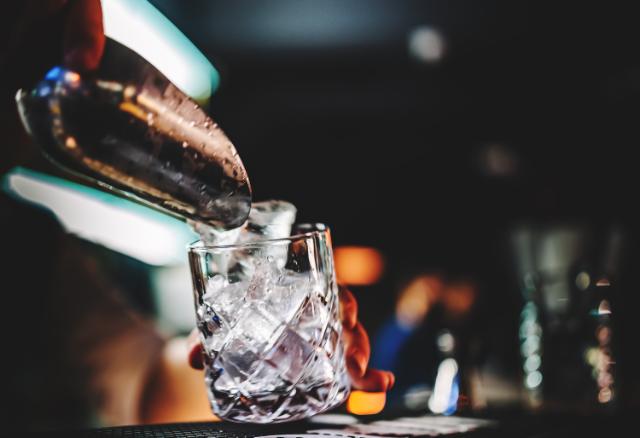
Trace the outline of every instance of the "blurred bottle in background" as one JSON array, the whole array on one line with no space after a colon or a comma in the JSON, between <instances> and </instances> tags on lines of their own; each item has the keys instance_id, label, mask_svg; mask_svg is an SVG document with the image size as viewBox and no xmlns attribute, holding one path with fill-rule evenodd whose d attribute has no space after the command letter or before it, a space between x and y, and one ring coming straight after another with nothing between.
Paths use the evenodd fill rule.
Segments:
<instances>
[{"instance_id":1,"label":"blurred bottle in background","mask_svg":"<svg viewBox=\"0 0 640 438\"><path fill-rule=\"evenodd\" d=\"M616 228L557 223L552 224L520 226L511 233L511 242L523 300L518 334L525 405L529 409L552 412L615 412L619 403L619 392L623 387L617 368L619 357L619 298L618 277L625 238L621 230Z\"/></svg>"}]
</instances>

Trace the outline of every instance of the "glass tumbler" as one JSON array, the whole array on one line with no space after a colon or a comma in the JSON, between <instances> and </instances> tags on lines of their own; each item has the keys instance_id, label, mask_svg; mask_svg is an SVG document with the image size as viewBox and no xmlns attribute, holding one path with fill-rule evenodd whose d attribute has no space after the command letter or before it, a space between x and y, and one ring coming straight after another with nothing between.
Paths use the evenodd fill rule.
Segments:
<instances>
[{"instance_id":1,"label":"glass tumbler","mask_svg":"<svg viewBox=\"0 0 640 438\"><path fill-rule=\"evenodd\" d=\"M321 229L280 239L255 241L234 245L208 246L199 241L189 247L189 262L192 275L197 323L204 349L205 380L213 413L224 419L237 422L268 423L298 420L327 410L340 405L349 395L350 383L346 369L341 336L342 328L339 316L339 304L329 229Z\"/></svg>"}]
</instances>

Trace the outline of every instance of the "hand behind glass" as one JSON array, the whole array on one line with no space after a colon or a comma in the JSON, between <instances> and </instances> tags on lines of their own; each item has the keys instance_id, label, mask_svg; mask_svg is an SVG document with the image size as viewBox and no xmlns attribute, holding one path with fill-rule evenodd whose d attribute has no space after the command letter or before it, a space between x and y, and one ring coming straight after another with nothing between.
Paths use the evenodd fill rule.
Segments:
<instances>
[{"instance_id":1,"label":"hand behind glass","mask_svg":"<svg viewBox=\"0 0 640 438\"><path fill-rule=\"evenodd\" d=\"M368 368L371 348L368 336L363 326L358 320L357 313L358 307L354 295L347 289L340 286L340 313L343 326L343 339L346 356L346 363L351 379L353 388L370 392L383 392L391 389L395 381L395 377L391 372ZM197 329L194 329L189 338L189 364L196 369L203 369L202 346Z\"/></svg>"}]
</instances>

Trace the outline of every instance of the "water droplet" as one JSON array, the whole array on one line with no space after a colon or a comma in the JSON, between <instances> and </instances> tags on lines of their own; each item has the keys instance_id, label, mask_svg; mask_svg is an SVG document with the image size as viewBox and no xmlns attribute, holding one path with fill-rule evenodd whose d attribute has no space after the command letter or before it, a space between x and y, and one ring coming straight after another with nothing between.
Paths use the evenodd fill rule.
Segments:
<instances>
[{"instance_id":1,"label":"water droplet","mask_svg":"<svg viewBox=\"0 0 640 438\"><path fill-rule=\"evenodd\" d=\"M194 159L198 160L197 159L199 158L199 154L196 152L195 151L193 155Z\"/></svg>"},{"instance_id":2,"label":"water droplet","mask_svg":"<svg viewBox=\"0 0 640 438\"><path fill-rule=\"evenodd\" d=\"M74 137L70 136L68 137L67 137L65 142L65 146L70 149L74 149L77 147L77 143Z\"/></svg>"},{"instance_id":3,"label":"water droplet","mask_svg":"<svg viewBox=\"0 0 640 438\"><path fill-rule=\"evenodd\" d=\"M187 148L189 144L188 143L187 141L183 141L182 143L182 147L185 148Z\"/></svg>"},{"instance_id":4,"label":"water droplet","mask_svg":"<svg viewBox=\"0 0 640 438\"><path fill-rule=\"evenodd\" d=\"M194 121L190 121L189 123L189 127L190 125L191 127L195 126L195 122Z\"/></svg>"},{"instance_id":5,"label":"water droplet","mask_svg":"<svg viewBox=\"0 0 640 438\"><path fill-rule=\"evenodd\" d=\"M199 107L199 105L198 104L194 104L193 107L193 109L198 109Z\"/></svg>"},{"instance_id":6,"label":"water droplet","mask_svg":"<svg viewBox=\"0 0 640 438\"><path fill-rule=\"evenodd\" d=\"M269 262L273 262L274 260L273 256L269 255L267 258L268 263Z\"/></svg>"},{"instance_id":7,"label":"water droplet","mask_svg":"<svg viewBox=\"0 0 640 438\"><path fill-rule=\"evenodd\" d=\"M206 120L204 123L204 127L205 129L209 128L209 127L211 124L209 120Z\"/></svg>"},{"instance_id":8,"label":"water droplet","mask_svg":"<svg viewBox=\"0 0 640 438\"><path fill-rule=\"evenodd\" d=\"M146 119L147 117L147 122L149 126L153 126L154 122L154 114L152 113L148 113Z\"/></svg>"}]
</instances>

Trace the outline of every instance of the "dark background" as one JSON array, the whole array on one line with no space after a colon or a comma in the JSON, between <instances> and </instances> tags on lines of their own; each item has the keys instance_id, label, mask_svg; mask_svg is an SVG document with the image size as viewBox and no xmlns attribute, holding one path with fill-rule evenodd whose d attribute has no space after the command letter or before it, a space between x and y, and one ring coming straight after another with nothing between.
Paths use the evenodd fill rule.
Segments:
<instances>
[{"instance_id":1,"label":"dark background","mask_svg":"<svg viewBox=\"0 0 640 438\"><path fill-rule=\"evenodd\" d=\"M334 246L365 245L380 249L386 260L385 274L377 285L353 288L361 308L360 316L372 337L392 314L397 295L407 281L419 272L436 272L448 279L467 279L477 284L480 294L469 333L482 340L482 360L497 358L505 375L518 375L519 365L517 330L522 299L510 239L516 227L567 224L587 225L595 241L612 229L619 231L624 241L616 267L616 311L620 311L618 338L623 359L619 368L628 382L638 384L635 311L639 304L636 268L638 260L637 223L638 176L635 150L640 143L640 27L634 10L615 4L471 1L344 0L152 0L205 54L221 73L222 83L211 102L210 113L236 145L250 176L256 200L282 198L297 205L300 221L326 222L332 229ZM428 63L410 54L409 35L423 25L441 34L445 49L441 58ZM125 262L117 262L111 270L123 277ZM127 277L122 283L136 282L137 264ZM630 386L626 397L632 400L634 387Z\"/></svg>"}]
</instances>

